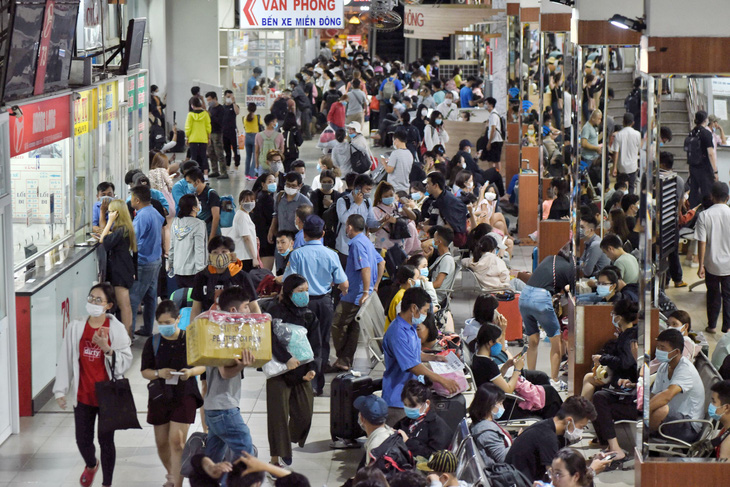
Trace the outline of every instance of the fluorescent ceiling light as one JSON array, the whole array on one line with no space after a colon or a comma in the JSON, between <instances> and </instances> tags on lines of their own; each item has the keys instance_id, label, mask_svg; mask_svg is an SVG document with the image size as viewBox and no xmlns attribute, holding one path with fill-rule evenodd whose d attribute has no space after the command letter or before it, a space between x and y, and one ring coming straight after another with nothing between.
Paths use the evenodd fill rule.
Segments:
<instances>
[{"instance_id":1,"label":"fluorescent ceiling light","mask_svg":"<svg viewBox=\"0 0 730 487\"><path fill-rule=\"evenodd\" d=\"M626 30L633 30L637 32L641 32L647 27L643 19L632 19L623 15L615 14L608 20L611 24L619 28Z\"/></svg>"}]
</instances>

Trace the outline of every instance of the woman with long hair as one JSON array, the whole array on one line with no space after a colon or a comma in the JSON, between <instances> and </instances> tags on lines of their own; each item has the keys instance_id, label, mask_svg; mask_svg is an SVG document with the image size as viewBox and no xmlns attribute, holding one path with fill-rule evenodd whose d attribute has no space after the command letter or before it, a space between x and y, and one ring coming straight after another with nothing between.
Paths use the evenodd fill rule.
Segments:
<instances>
[{"instance_id":1,"label":"woman with long hair","mask_svg":"<svg viewBox=\"0 0 730 487\"><path fill-rule=\"evenodd\" d=\"M116 305L114 288L109 284L101 282L90 289L86 304L87 318L82 320L73 320L66 329L62 345L58 355L53 393L60 408L65 410L69 404L73 407L75 427L76 443L85 464L80 480L81 486L91 486L100 465L103 473L102 487L112 486L116 455L114 432L98 433L98 440L100 448L100 461L96 456L94 441L95 422L99 412L96 383L122 377L132 364L131 340L125 326L112 315Z\"/></svg>"},{"instance_id":2,"label":"woman with long hair","mask_svg":"<svg viewBox=\"0 0 730 487\"><path fill-rule=\"evenodd\" d=\"M267 236L273 219L274 207L274 198L277 191L278 182L276 176L270 173L263 173L255 182L252 189L256 197L256 211L251 214L252 219L256 228L256 232L257 236L265 236L259 239L259 255L264 268L271 270L273 268L275 251L275 244L269 243Z\"/></svg>"},{"instance_id":3,"label":"woman with long hair","mask_svg":"<svg viewBox=\"0 0 730 487\"><path fill-rule=\"evenodd\" d=\"M134 229L127 205L122 199L112 200L109 206L107 222L100 236L100 241L107 253L107 271L106 275L109 282L113 287L116 301L119 307L123 324L131 335L132 313L129 291L136 278L136 263L137 243Z\"/></svg>"},{"instance_id":4,"label":"woman with long hair","mask_svg":"<svg viewBox=\"0 0 730 487\"><path fill-rule=\"evenodd\" d=\"M469 415L472 421L470 430L484 461L488 465L496 463L504 463L507 452L512 444L512 436L496 422L502 417L505 411L504 403L505 397L504 391L490 381L479 386L469 408Z\"/></svg>"},{"instance_id":5,"label":"woman with long hair","mask_svg":"<svg viewBox=\"0 0 730 487\"><path fill-rule=\"evenodd\" d=\"M377 249L388 249L397 244L401 245L406 254L410 254L416 251L420 248L420 241L418 238L418 232L415 222L417 215L404 205L399 209L408 220L407 226L410 236L406 238L400 235L395 236L399 238L393 238L393 232L396 227L397 220L401 215L399 211L394 188L390 183L383 181L377 185L374 193L373 206L372 210L375 217L382 224L374 234L375 240L374 244Z\"/></svg>"},{"instance_id":6,"label":"woman with long hair","mask_svg":"<svg viewBox=\"0 0 730 487\"><path fill-rule=\"evenodd\" d=\"M289 466L292 461L292 443L297 443L303 448L310 429L313 411L313 393L311 381L315 376L315 362L300 364L278 340L272 340L272 354L277 361L286 364L288 371L282 375L271 377L266 382L268 437L272 464L278 465L280 459ZM307 306L309 302L308 283L304 277L298 274L291 274L284 280L278 301L269 312L273 319L281 319L283 323L289 323L307 328L308 336L315 336L320 325L316 316Z\"/></svg>"},{"instance_id":7,"label":"woman with long hair","mask_svg":"<svg viewBox=\"0 0 730 487\"><path fill-rule=\"evenodd\" d=\"M443 115L437 110L432 110L428 125L424 129L424 144L427 150L432 150L437 145L441 145L445 146L449 139L449 135L443 126Z\"/></svg>"},{"instance_id":8,"label":"woman with long hair","mask_svg":"<svg viewBox=\"0 0 730 487\"><path fill-rule=\"evenodd\" d=\"M260 131L261 123L260 115L256 114L257 107L255 103L248 103L247 108L247 115L243 118L243 122L245 134L245 148L246 152L245 169L245 174L248 180L254 179L256 165L254 161L255 151L255 140L256 134Z\"/></svg>"},{"instance_id":9,"label":"woman with long hair","mask_svg":"<svg viewBox=\"0 0 730 487\"><path fill-rule=\"evenodd\" d=\"M206 268L207 262L207 234L205 222L197 218L200 208L200 204L194 194L182 195L179 201L179 212L172 224L171 244L169 258L170 267L173 271L178 286L190 288L194 286L195 275Z\"/></svg>"}]
</instances>

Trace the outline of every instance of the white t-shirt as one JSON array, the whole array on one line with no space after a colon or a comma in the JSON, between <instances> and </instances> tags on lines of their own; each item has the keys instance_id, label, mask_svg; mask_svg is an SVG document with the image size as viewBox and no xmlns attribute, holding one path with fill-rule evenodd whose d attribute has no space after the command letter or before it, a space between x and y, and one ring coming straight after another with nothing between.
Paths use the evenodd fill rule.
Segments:
<instances>
[{"instance_id":1,"label":"white t-shirt","mask_svg":"<svg viewBox=\"0 0 730 487\"><path fill-rule=\"evenodd\" d=\"M387 180L394 187L395 191L404 191L408 192L410 187L409 178L411 169L413 162L413 156L409 150L405 149L396 149L391 154L387 164L395 169L388 175Z\"/></svg>"},{"instance_id":2,"label":"white t-shirt","mask_svg":"<svg viewBox=\"0 0 730 487\"><path fill-rule=\"evenodd\" d=\"M625 127L615 134L615 142L619 149L618 170L619 173L630 174L638 170L638 162L639 152L641 145L641 133L632 127Z\"/></svg>"},{"instance_id":3,"label":"white t-shirt","mask_svg":"<svg viewBox=\"0 0 730 487\"><path fill-rule=\"evenodd\" d=\"M256 248L256 231L255 226L249 214L239 208L234 215L233 223L231 227L222 229L223 234L232 238L235 244L235 248L236 256L241 260L250 260L254 258L251 254L243 239L244 236L250 236L254 243L254 248Z\"/></svg>"},{"instance_id":4,"label":"white t-shirt","mask_svg":"<svg viewBox=\"0 0 730 487\"><path fill-rule=\"evenodd\" d=\"M501 132L501 120L499 114L494 109L489 115L489 120L488 118L489 125L487 134L488 140L491 135L492 131L492 127L495 127L495 135L491 142L502 142L503 138Z\"/></svg>"},{"instance_id":5,"label":"white t-shirt","mask_svg":"<svg viewBox=\"0 0 730 487\"><path fill-rule=\"evenodd\" d=\"M694 366L686 357L682 357L674 371L671 380L668 376L668 368L669 364L663 362L659 367L652 389L653 394L659 393L667 389L671 385L676 385L680 387L682 392L676 395L669 403L669 410L673 413L680 413L684 418L699 419L703 419L705 414L704 402L705 400L705 393L703 383L699 374Z\"/></svg>"},{"instance_id":6,"label":"white t-shirt","mask_svg":"<svg viewBox=\"0 0 730 487\"><path fill-rule=\"evenodd\" d=\"M699 214L695 229L696 240L707 243L704 265L708 273L718 276L725 276L730 275L730 239L727 238L727 234L730 229L730 207L726 204L713 204L712 206Z\"/></svg>"}]
</instances>

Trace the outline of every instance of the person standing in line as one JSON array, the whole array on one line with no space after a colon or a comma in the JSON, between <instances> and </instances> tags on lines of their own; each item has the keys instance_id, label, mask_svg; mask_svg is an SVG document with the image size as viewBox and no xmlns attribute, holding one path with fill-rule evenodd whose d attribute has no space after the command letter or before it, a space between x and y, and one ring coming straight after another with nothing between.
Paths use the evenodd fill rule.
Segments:
<instances>
[{"instance_id":1,"label":"person standing in line","mask_svg":"<svg viewBox=\"0 0 730 487\"><path fill-rule=\"evenodd\" d=\"M444 91L444 99L441 103L436 106L436 110L440 112L445 120L457 121L458 119L459 110L458 105L453 103L454 99L454 94L450 91Z\"/></svg>"},{"instance_id":2,"label":"person standing in line","mask_svg":"<svg viewBox=\"0 0 730 487\"><path fill-rule=\"evenodd\" d=\"M703 197L711 193L711 189L713 182L718 180L717 158L716 151L714 147L713 135L708 126L708 116L707 112L700 110L695 114L695 128L690 132L689 136L694 136L699 138L699 153L696 161L691 161L689 156L688 158L689 169L690 203L690 207L693 208L701 204Z\"/></svg>"},{"instance_id":3,"label":"person standing in line","mask_svg":"<svg viewBox=\"0 0 730 487\"><path fill-rule=\"evenodd\" d=\"M254 90L258 84L258 80L262 75L262 71L261 67L254 67L252 75L247 82L247 95L253 95Z\"/></svg>"},{"instance_id":4,"label":"person standing in line","mask_svg":"<svg viewBox=\"0 0 730 487\"><path fill-rule=\"evenodd\" d=\"M256 137L262 127L260 115L255 114L257 107L255 103L248 103L247 108L247 115L243 118L243 122L245 134L245 149L246 153L245 170L246 179L254 181L257 164L254 159L256 156L255 147Z\"/></svg>"},{"instance_id":5,"label":"person standing in line","mask_svg":"<svg viewBox=\"0 0 730 487\"><path fill-rule=\"evenodd\" d=\"M244 272L249 272L254 268L259 268L259 261L257 249L257 240L256 229L250 215L256 206L255 194L250 190L243 190L239 195L239 207L234 216L232 227L223 231L224 235L232 238L235 243L235 250L236 256L241 260Z\"/></svg>"},{"instance_id":6,"label":"person standing in line","mask_svg":"<svg viewBox=\"0 0 730 487\"><path fill-rule=\"evenodd\" d=\"M276 150L281 155L284 150L284 138L282 134L276 131L278 124L277 117L270 113L264 117L265 130L257 133L255 137L255 154L256 168L257 172L261 173L270 171L275 173L269 165L269 156L270 152Z\"/></svg>"},{"instance_id":7,"label":"person standing in line","mask_svg":"<svg viewBox=\"0 0 730 487\"><path fill-rule=\"evenodd\" d=\"M207 235L205 223L196 217L200 210L200 204L196 196L192 194L187 194L180 198L179 209L177 216L172 223L170 252L169 257L170 268L174 274L177 285L182 288L193 288L195 275L206 268L206 251Z\"/></svg>"},{"instance_id":8,"label":"person standing in line","mask_svg":"<svg viewBox=\"0 0 730 487\"><path fill-rule=\"evenodd\" d=\"M155 439L159 457L167 471L165 487L183 487L183 477L180 472L182 461L182 455L188 433L189 426L195 422L196 412L204 403L195 378L205 372L205 366L190 367L187 360L185 331L178 328L180 316L177 306L171 300L164 300L159 305L156 312L159 334L155 334L146 341L141 357L141 374L146 380L150 381L147 420L154 427Z\"/></svg>"},{"instance_id":9,"label":"person standing in line","mask_svg":"<svg viewBox=\"0 0 730 487\"><path fill-rule=\"evenodd\" d=\"M503 143L503 138L500 115L495 111L496 103L496 99L489 96L486 100L486 107L489 114L487 130L487 140L486 149L482 155L484 160L491 162L495 165L500 162ZM500 184L502 184L500 175ZM500 194L502 197L503 191Z\"/></svg>"},{"instance_id":10,"label":"person standing in line","mask_svg":"<svg viewBox=\"0 0 730 487\"><path fill-rule=\"evenodd\" d=\"M230 168L232 159L233 159L235 166L236 171L240 165L240 158L238 142L238 132L236 124L236 119L240 112L240 108L235 99L235 96L231 90L225 90L224 95L225 98L223 108L224 110L222 124L222 140L226 161L226 166Z\"/></svg>"},{"instance_id":11,"label":"person standing in line","mask_svg":"<svg viewBox=\"0 0 730 487\"><path fill-rule=\"evenodd\" d=\"M730 332L730 241L726 238L730 228L730 207L728 207L728 185L723 182L714 182L711 188L711 193L713 205L700 213L696 225L695 232L698 243L699 264L698 277L705 280L707 288L707 314L708 324L706 331L712 334L716 333L716 327L721 307L723 315L722 332Z\"/></svg>"},{"instance_id":12,"label":"person standing in line","mask_svg":"<svg viewBox=\"0 0 730 487\"><path fill-rule=\"evenodd\" d=\"M225 109L218 103L217 94L213 91L206 93L206 99L211 122L211 131L207 148L207 155L211 163L212 171L208 176L222 179L228 179L227 170L225 163L225 154L223 146L223 125Z\"/></svg>"},{"instance_id":13,"label":"person standing in line","mask_svg":"<svg viewBox=\"0 0 730 487\"><path fill-rule=\"evenodd\" d=\"M401 191L408 192L410 186L409 177L414 160L412 153L406 148L407 137L406 133L402 131L396 131L394 135L394 145L396 149L391 153L387 162L383 159L385 171L388 175L387 180L394 188L396 192Z\"/></svg>"},{"instance_id":14,"label":"person standing in line","mask_svg":"<svg viewBox=\"0 0 730 487\"><path fill-rule=\"evenodd\" d=\"M615 134L615 144L618 148L618 156L612 170L612 176L616 178L619 173L628 175L629 180L629 193L636 194L636 182L638 171L638 165L639 153L641 146L641 133L634 128L634 118L632 114L628 112L623 115L623 128Z\"/></svg>"},{"instance_id":15,"label":"person standing in line","mask_svg":"<svg viewBox=\"0 0 730 487\"><path fill-rule=\"evenodd\" d=\"M322 239L324 235L324 222L319 216L311 215L304 221L303 230L305 244L291 253L284 275L285 279L294 274L298 274L304 277L308 283L309 300L308 307L317 316L319 323L318 329L310 331L310 341L313 346L316 375L312 384L315 396L321 396L325 382L325 367L328 366L330 348L329 345L333 316L332 288L336 285L343 294L347 294L349 285L347 276L342 268L336 253L322 244Z\"/></svg>"},{"instance_id":16,"label":"person standing in line","mask_svg":"<svg viewBox=\"0 0 730 487\"><path fill-rule=\"evenodd\" d=\"M343 268L345 268L348 256L350 239L347 234L347 227L346 223L350 215L356 214L360 215L364 218L369 229L377 229L381 223L375 218L370 200L371 194L373 187L373 180L367 175L358 175L354 181L352 191L341 196L336 203L336 209L339 221L336 242L336 248Z\"/></svg>"},{"instance_id":17,"label":"person standing in line","mask_svg":"<svg viewBox=\"0 0 730 487\"><path fill-rule=\"evenodd\" d=\"M603 144L598 144L598 132L597 128L600 124L602 119L602 114L601 110L594 110L591 114L588 120L584 125L581 131L580 138L581 150L581 169L586 169L592 165L600 156Z\"/></svg>"},{"instance_id":18,"label":"person standing in line","mask_svg":"<svg viewBox=\"0 0 730 487\"><path fill-rule=\"evenodd\" d=\"M437 110L433 110L430 117L429 124L424 127L424 144L427 150L432 150L437 145L445 145L449 140L449 135L443 126L443 115Z\"/></svg>"},{"instance_id":19,"label":"person standing in line","mask_svg":"<svg viewBox=\"0 0 730 487\"><path fill-rule=\"evenodd\" d=\"M111 377L120 378L130 368L133 358L130 338L124 326L111 313L116 305L113 287L105 282L92 287L87 298L86 310L89 315L86 320L73 320L66 330L62 346L59 352L53 391L57 403L64 411L70 403L73 408L77 446L86 464L79 482L82 487L90 487L101 464L103 476L102 486L108 487L112 485L116 456L113 432L97 434L102 457L100 462L97 458L93 439L96 419L99 409L95 386L97 382L108 381Z\"/></svg>"},{"instance_id":20,"label":"person standing in line","mask_svg":"<svg viewBox=\"0 0 730 487\"><path fill-rule=\"evenodd\" d=\"M180 171L182 178L173 185L171 193L175 204L175 211L177 215L180 211L179 202L182 196L186 194L194 194L194 188L191 188L185 178L186 173L192 169L199 169L199 166L197 162L192 160L185 160L180 167Z\"/></svg>"},{"instance_id":21,"label":"person standing in line","mask_svg":"<svg viewBox=\"0 0 730 487\"><path fill-rule=\"evenodd\" d=\"M189 146L190 158L197 163L202 170L207 181L209 169L207 154L207 147L212 128L210 116L207 111L204 110L201 98L195 96L191 98L191 110L187 116L185 126L185 135Z\"/></svg>"},{"instance_id":22,"label":"person standing in line","mask_svg":"<svg viewBox=\"0 0 730 487\"><path fill-rule=\"evenodd\" d=\"M137 269L137 278L130 291L130 297L132 316L131 330L136 334L142 336L150 336L152 333L157 302L157 286L161 264L162 250L161 230L165 219L151 204L150 187L143 185L132 187L131 204L136 213L133 222L134 229L137 239L138 258ZM141 329L135 331L137 313L140 303L144 303L144 324Z\"/></svg>"},{"instance_id":23,"label":"person standing in line","mask_svg":"<svg viewBox=\"0 0 730 487\"><path fill-rule=\"evenodd\" d=\"M354 79L352 82L352 89L348 92L349 100L346 113L346 123L357 122L362 126L364 122L365 111L368 104L367 96L361 89L362 82L361 79Z\"/></svg>"}]
</instances>

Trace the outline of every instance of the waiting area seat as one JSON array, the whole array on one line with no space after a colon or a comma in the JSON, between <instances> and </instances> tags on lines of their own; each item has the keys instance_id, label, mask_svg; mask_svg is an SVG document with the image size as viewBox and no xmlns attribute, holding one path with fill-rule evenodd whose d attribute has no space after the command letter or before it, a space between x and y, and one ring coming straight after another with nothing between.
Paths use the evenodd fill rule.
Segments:
<instances>
[{"instance_id":1,"label":"waiting area seat","mask_svg":"<svg viewBox=\"0 0 730 487\"><path fill-rule=\"evenodd\" d=\"M356 315L355 319L359 324L362 341L365 343L371 368L373 368L379 363L383 363L384 359L382 346L382 342L385 331L385 316L383 306L377 294L373 292L363 304Z\"/></svg>"}]
</instances>

